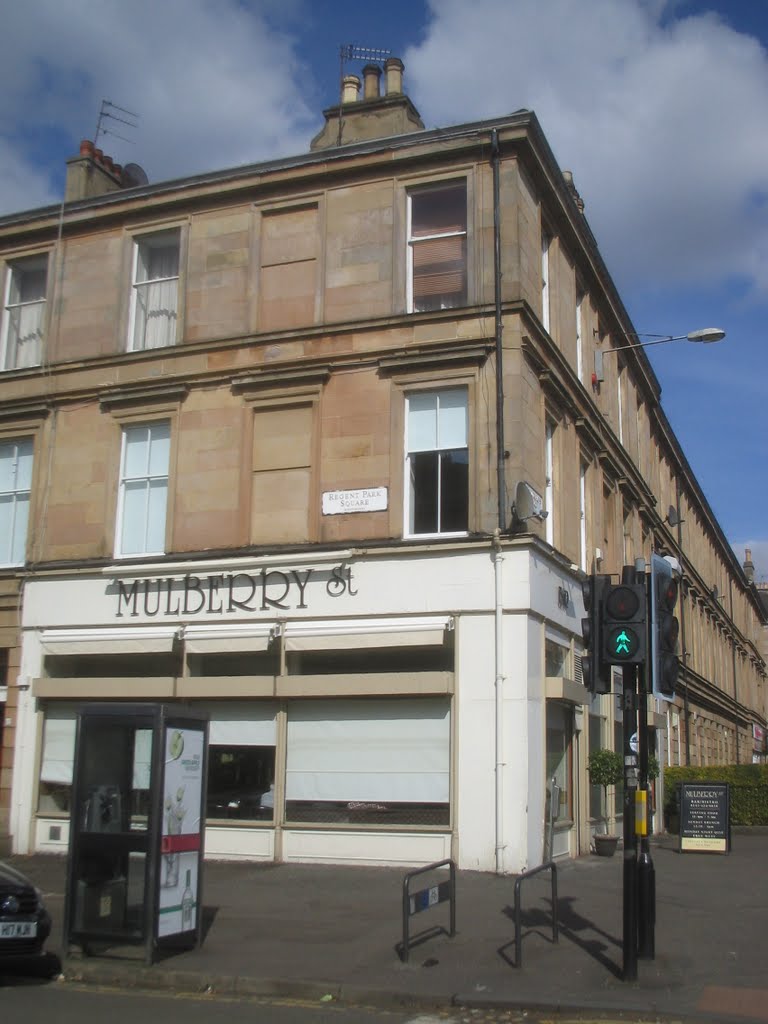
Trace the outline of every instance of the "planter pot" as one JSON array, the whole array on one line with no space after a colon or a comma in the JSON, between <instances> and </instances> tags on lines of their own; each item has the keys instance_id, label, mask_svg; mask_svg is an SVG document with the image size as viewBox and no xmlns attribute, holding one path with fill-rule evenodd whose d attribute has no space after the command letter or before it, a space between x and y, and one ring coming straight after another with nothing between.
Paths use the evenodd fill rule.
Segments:
<instances>
[{"instance_id":1,"label":"planter pot","mask_svg":"<svg viewBox=\"0 0 768 1024\"><path fill-rule=\"evenodd\" d=\"M593 837L596 855L607 857L613 856L616 850L618 842L618 836L614 835L598 834Z\"/></svg>"}]
</instances>

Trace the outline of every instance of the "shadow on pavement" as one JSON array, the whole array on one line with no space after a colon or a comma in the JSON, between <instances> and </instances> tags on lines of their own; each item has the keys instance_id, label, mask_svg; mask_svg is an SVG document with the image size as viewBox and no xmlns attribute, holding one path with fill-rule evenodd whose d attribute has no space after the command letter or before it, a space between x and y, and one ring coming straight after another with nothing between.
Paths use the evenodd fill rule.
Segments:
<instances>
[{"instance_id":1,"label":"shadow on pavement","mask_svg":"<svg viewBox=\"0 0 768 1024\"><path fill-rule=\"evenodd\" d=\"M607 955L611 946L622 951L622 942L597 926L594 922L574 910L575 899L571 897L558 897L557 917L559 936L567 939L577 946L614 976L621 979L623 969ZM522 932L520 938L521 945L526 937L535 935L553 944L552 931L552 912L534 908L521 911ZM511 967L517 967L520 962L520 951L516 949L514 959L509 952L515 945L514 939L497 950L500 957ZM514 922L515 914L514 907L507 905L502 912ZM595 934L595 938L586 937L589 932ZM552 901L546 900L550 907Z\"/></svg>"},{"instance_id":2,"label":"shadow on pavement","mask_svg":"<svg viewBox=\"0 0 768 1024\"><path fill-rule=\"evenodd\" d=\"M56 954L46 952L39 956L21 957L10 959L0 962L0 988L12 985L39 984L47 982L56 977L62 973L62 962Z\"/></svg>"}]
</instances>

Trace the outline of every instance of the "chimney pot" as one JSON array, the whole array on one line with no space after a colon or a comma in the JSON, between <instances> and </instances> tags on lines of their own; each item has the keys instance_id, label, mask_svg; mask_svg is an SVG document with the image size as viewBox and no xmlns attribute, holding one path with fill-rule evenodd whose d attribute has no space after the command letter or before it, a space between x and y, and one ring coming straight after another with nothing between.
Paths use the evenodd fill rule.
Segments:
<instances>
[{"instance_id":1,"label":"chimney pot","mask_svg":"<svg viewBox=\"0 0 768 1024\"><path fill-rule=\"evenodd\" d=\"M378 99L380 94L380 78L383 70L376 64L368 64L363 69L364 91L364 100Z\"/></svg>"},{"instance_id":2,"label":"chimney pot","mask_svg":"<svg viewBox=\"0 0 768 1024\"><path fill-rule=\"evenodd\" d=\"M402 61L396 57L390 57L385 62L384 66L386 77L386 95L389 96L402 94L402 84L404 65Z\"/></svg>"},{"instance_id":3,"label":"chimney pot","mask_svg":"<svg viewBox=\"0 0 768 1024\"><path fill-rule=\"evenodd\" d=\"M102 150L98 148L94 148L93 154L95 159L99 164L103 164L104 155Z\"/></svg>"},{"instance_id":4,"label":"chimney pot","mask_svg":"<svg viewBox=\"0 0 768 1024\"><path fill-rule=\"evenodd\" d=\"M93 157L94 151L94 145L92 141L85 139L80 142L80 147L79 151L81 156Z\"/></svg>"},{"instance_id":5,"label":"chimney pot","mask_svg":"<svg viewBox=\"0 0 768 1024\"><path fill-rule=\"evenodd\" d=\"M347 104L357 102L360 86L360 79L355 75L346 75L342 81L342 104Z\"/></svg>"}]
</instances>

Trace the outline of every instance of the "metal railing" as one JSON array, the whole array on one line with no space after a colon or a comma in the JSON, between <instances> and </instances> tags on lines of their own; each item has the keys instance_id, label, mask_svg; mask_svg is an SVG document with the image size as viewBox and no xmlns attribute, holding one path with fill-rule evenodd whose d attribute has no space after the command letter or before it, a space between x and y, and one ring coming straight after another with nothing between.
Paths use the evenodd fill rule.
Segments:
<instances>
[{"instance_id":1,"label":"metal railing","mask_svg":"<svg viewBox=\"0 0 768 1024\"><path fill-rule=\"evenodd\" d=\"M515 944L516 955L515 960L515 967L521 967L523 959L522 952L522 925L521 888L523 882L546 870L551 870L551 893L553 942L558 943L557 902L557 869L555 863L550 860L518 877L515 883L514 896Z\"/></svg>"},{"instance_id":2,"label":"metal railing","mask_svg":"<svg viewBox=\"0 0 768 1024\"><path fill-rule=\"evenodd\" d=\"M410 949L413 942L410 935L410 917L447 901L450 905L450 937L454 937L456 933L455 895L456 891L456 870L454 860L446 859L426 866L408 873L404 878L402 900L402 941L399 952L401 960L408 962ZM414 892L409 891L412 878L434 871L444 867L449 867L449 878L430 887ZM415 938L422 940L426 937L446 931L443 927L438 926L421 933Z\"/></svg>"}]
</instances>

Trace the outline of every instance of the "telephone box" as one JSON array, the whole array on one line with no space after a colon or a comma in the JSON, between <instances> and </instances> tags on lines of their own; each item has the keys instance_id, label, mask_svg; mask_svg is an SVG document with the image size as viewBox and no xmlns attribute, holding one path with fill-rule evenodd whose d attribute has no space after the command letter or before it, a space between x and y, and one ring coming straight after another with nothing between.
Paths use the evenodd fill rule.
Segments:
<instances>
[{"instance_id":1,"label":"telephone box","mask_svg":"<svg viewBox=\"0 0 768 1024\"><path fill-rule=\"evenodd\" d=\"M144 945L146 962L151 963L159 946L190 948L199 944L201 935L202 877L208 727L207 715L189 708L158 704L93 703L83 705L78 715L73 782L73 797L64 924L66 952L77 945L86 956L123 946Z\"/></svg>"}]
</instances>

